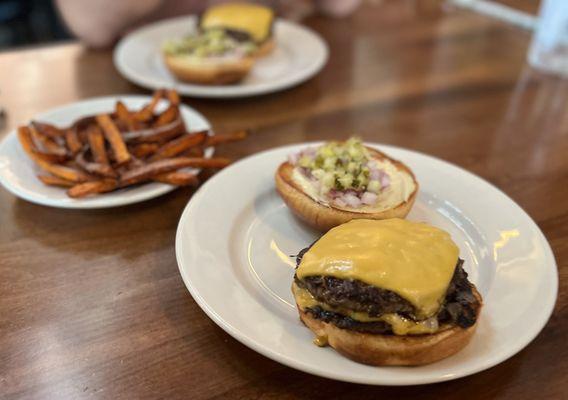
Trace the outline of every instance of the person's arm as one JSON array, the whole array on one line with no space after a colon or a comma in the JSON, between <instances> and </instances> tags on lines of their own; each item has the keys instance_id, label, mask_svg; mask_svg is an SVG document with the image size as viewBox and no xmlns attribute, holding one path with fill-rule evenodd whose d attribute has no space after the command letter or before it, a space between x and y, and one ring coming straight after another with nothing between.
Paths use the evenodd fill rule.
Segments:
<instances>
[{"instance_id":1,"label":"person's arm","mask_svg":"<svg viewBox=\"0 0 568 400\"><path fill-rule=\"evenodd\" d=\"M349 15L355 11L359 6L361 4L361 0L315 0L315 4L319 11L329 16L336 17L345 17Z\"/></svg>"},{"instance_id":2,"label":"person's arm","mask_svg":"<svg viewBox=\"0 0 568 400\"><path fill-rule=\"evenodd\" d=\"M363 0L265 0L264 3L278 11L279 15L292 20L301 20L311 15L318 13L328 16L339 18L348 16L358 8Z\"/></svg>"},{"instance_id":3,"label":"person's arm","mask_svg":"<svg viewBox=\"0 0 568 400\"><path fill-rule=\"evenodd\" d=\"M121 33L138 21L151 13L160 6L163 0L55 0L60 13L69 29L83 42L92 47L106 47L112 45Z\"/></svg>"}]
</instances>

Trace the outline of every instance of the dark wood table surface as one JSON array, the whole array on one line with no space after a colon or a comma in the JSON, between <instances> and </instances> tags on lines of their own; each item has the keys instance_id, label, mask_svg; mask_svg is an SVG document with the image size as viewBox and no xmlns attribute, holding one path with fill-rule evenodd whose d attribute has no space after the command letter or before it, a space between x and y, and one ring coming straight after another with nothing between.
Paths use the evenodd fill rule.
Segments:
<instances>
[{"instance_id":1,"label":"dark wood table surface","mask_svg":"<svg viewBox=\"0 0 568 400\"><path fill-rule=\"evenodd\" d=\"M454 399L568 399L568 290L568 144L567 81L535 72L525 64L530 33L471 12L442 7L433 1L391 1L367 5L351 18L336 21L315 16L305 22L330 42L331 60L319 75L299 87L279 93L241 100L215 100L183 99L210 119L217 131L250 128L253 132L245 142L227 145L219 153L237 159L262 150L290 143L361 135L365 140L401 146L436 156L472 171L502 189L532 216L551 243L560 271L560 291L555 311L541 334L525 349L505 362L486 371L456 381L417 387L390 388L356 385L319 378L285 367L252 351L223 332L197 307L179 276L174 253L176 223L194 190L184 188L156 199L131 206L105 210L78 211L49 208L28 203L0 188L0 397L6 399L156 398L203 399L343 398ZM115 70L110 51L90 51L75 43L0 54L0 105L6 109L8 118L2 134L49 108L93 96L148 92L125 81Z\"/></svg>"}]
</instances>

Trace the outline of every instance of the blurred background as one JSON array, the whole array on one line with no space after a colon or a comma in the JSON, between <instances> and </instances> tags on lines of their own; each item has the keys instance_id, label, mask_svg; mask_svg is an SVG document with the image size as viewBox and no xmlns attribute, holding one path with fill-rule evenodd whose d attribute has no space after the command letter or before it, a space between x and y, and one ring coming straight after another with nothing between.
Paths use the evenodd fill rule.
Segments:
<instances>
[{"instance_id":1,"label":"blurred background","mask_svg":"<svg viewBox=\"0 0 568 400\"><path fill-rule=\"evenodd\" d=\"M0 0L0 51L18 47L29 46L69 40L73 39L73 35L67 28L58 11L55 2L51 0ZM457 6L475 8L482 4L486 4L490 2L474 0L396 0L406 4L409 10L414 10L418 12L435 4L446 3L448 7ZM495 0L490 3L508 6L512 9L534 15L538 12L540 0ZM363 0L363 3L371 3L376 6L385 0Z\"/></svg>"},{"instance_id":2,"label":"blurred background","mask_svg":"<svg viewBox=\"0 0 568 400\"><path fill-rule=\"evenodd\" d=\"M53 1L47 0L0 0L0 50L5 50L11 48L67 40L72 38L58 14Z\"/></svg>"}]
</instances>

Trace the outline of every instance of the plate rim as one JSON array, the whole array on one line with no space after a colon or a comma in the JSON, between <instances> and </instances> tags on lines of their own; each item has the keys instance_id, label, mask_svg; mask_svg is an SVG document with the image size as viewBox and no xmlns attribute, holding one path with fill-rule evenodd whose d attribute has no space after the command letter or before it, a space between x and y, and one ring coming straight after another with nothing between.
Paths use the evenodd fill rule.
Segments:
<instances>
[{"instance_id":1,"label":"plate rim","mask_svg":"<svg viewBox=\"0 0 568 400\"><path fill-rule=\"evenodd\" d=\"M141 192L135 197L121 197L109 199L105 202L96 203L84 202L79 201L66 203L57 199L32 196L25 192L21 192L10 180L5 178L3 174L0 174L0 185L14 196L34 204L61 209L82 209L80 210L114 208L139 203L156 198L178 189L178 187L163 183L154 182L155 186L152 191ZM141 101L150 101L152 96L148 95L130 94L118 94L116 95L98 96L65 103L41 112L33 116L30 120L40 120L51 114L65 112L66 108L84 105L91 102L106 101L128 100ZM183 103L179 105L182 112L188 112L194 114L208 125L210 130L214 134L211 123L206 117L197 110ZM0 155L10 140L17 140L17 127L4 134L0 141Z\"/></svg>"},{"instance_id":2,"label":"plate rim","mask_svg":"<svg viewBox=\"0 0 568 400\"><path fill-rule=\"evenodd\" d=\"M161 20L145 25L129 33L118 41L113 52L113 64L120 74L126 79L139 86L153 90L164 87L174 87L181 95L201 98L224 99L253 97L278 92L291 88L311 79L321 71L328 62L330 52L328 43L318 32L304 25L281 18L276 18L275 23L296 28L311 36L321 48L323 55L313 67L294 79L273 85L256 88L252 87L243 87L239 90L239 86L229 87L225 89L238 89L226 92L214 90L204 85L192 85L177 81L157 83L155 79L141 75L131 69L124 61L124 49L134 36L148 30L180 20L194 21L198 18L194 13ZM217 85L212 87L219 89L225 87ZM196 87L188 89L188 85Z\"/></svg>"},{"instance_id":3,"label":"plate rim","mask_svg":"<svg viewBox=\"0 0 568 400\"><path fill-rule=\"evenodd\" d=\"M215 310L211 308L183 271L182 264L184 257L181 253L183 224L187 219L194 199L202 197L209 186L213 185L217 177L230 173L230 169L235 168L240 164L274 151L282 151L303 146L313 146L323 143L323 141L313 141L311 142L300 142L268 149L251 155L242 159L216 174L197 190L187 203L180 217L176 231L175 244L176 259L179 272L186 287L193 299L206 314L211 319L223 330L244 345L272 360L287 366L313 375L345 382L383 386L410 386L449 381L472 375L491 368L509 359L518 353L531 343L544 329L553 313L557 301L559 281L557 262L549 242L539 226L524 209L497 186L477 175L459 166L437 157L417 151L397 146L373 142L365 142L366 145L378 148L388 153L392 149L413 153L444 164L456 169L460 172L489 186L506 199L524 215L535 230L539 237L539 242L544 250L543 257L550 259L550 264L546 263L551 270L553 278L549 302L543 312L539 327L521 343L507 353L496 360L487 358L476 367L464 372L440 377L436 379L426 378L416 378L406 381L389 382L378 379L356 378L346 377L332 371L323 371L286 355L273 350L269 347L250 338L240 330L224 320Z\"/></svg>"}]
</instances>

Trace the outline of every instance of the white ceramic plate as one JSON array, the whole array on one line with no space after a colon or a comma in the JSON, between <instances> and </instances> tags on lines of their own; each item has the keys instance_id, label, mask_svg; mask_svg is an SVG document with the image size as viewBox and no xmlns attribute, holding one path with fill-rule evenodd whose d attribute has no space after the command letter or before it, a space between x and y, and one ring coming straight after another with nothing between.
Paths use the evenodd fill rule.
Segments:
<instances>
[{"instance_id":1,"label":"white ceramic plate","mask_svg":"<svg viewBox=\"0 0 568 400\"><path fill-rule=\"evenodd\" d=\"M234 85L212 86L184 83L175 79L163 62L160 49L165 40L182 36L195 31L197 18L193 16L183 16L158 22L137 30L124 37L115 48L114 57L115 66L124 77L141 86L152 89L171 87L184 95L202 97L227 98L257 95L283 90L305 81L315 75L326 63L328 56L328 47L320 36L305 27L280 19L275 22L274 31L276 46L273 52L257 61L253 69L243 81Z\"/></svg>"},{"instance_id":2,"label":"white ceramic plate","mask_svg":"<svg viewBox=\"0 0 568 400\"><path fill-rule=\"evenodd\" d=\"M0 144L0 183L16 196L31 202L48 206L64 208L103 208L119 206L138 202L153 198L175 190L175 186L159 183L150 183L82 199L73 199L68 197L64 189L44 185L36 176L40 171L24 152L19 143L16 131L11 131L4 138ZM79 118L85 116L114 110L116 100L122 100L129 109L138 109L152 100L150 96L111 96L91 99L74 103L51 110L35 117L34 120L51 123L60 126L67 126ZM187 128L191 131L210 129L210 124L201 114L187 106L181 104L180 111ZM163 110L167 105L167 101L163 101L157 105L157 111ZM205 156L211 157L214 149L207 149Z\"/></svg>"},{"instance_id":3,"label":"white ceramic plate","mask_svg":"<svg viewBox=\"0 0 568 400\"><path fill-rule=\"evenodd\" d=\"M207 182L189 202L179 222L176 240L176 255L182 277L194 299L218 325L242 343L266 356L291 367L320 376L357 383L392 385L422 384L454 379L486 369L509 358L528 344L540 331L550 316L556 299L558 282L556 264L549 245L538 227L522 209L498 189L473 174L443 161L419 153L388 146L377 147L411 167L421 185L420 193L408 219L428 222L448 231L459 246L471 279L477 286L484 299L478 330L470 344L456 355L431 365L416 367L373 367L353 362L329 348L319 348L312 343L313 334L300 323L290 290L294 269L294 258L289 258L311 243L319 236L293 217L274 190L273 173L290 152L299 150L303 145L280 148L261 153L241 161L222 171Z\"/></svg>"}]
</instances>

